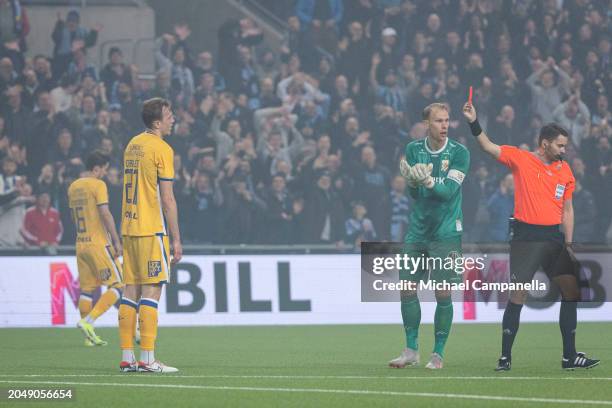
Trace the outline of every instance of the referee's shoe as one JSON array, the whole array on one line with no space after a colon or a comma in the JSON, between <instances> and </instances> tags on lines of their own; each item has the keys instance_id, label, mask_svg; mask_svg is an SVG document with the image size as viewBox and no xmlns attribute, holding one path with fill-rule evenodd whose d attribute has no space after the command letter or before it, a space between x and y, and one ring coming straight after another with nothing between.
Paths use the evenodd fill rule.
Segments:
<instances>
[{"instance_id":1,"label":"referee's shoe","mask_svg":"<svg viewBox=\"0 0 612 408\"><path fill-rule=\"evenodd\" d=\"M504 356L503 356L498 360L498 364L494 371L510 371L511 367L511 359L508 358Z\"/></svg>"},{"instance_id":2,"label":"referee's shoe","mask_svg":"<svg viewBox=\"0 0 612 408\"><path fill-rule=\"evenodd\" d=\"M586 357L585 353L581 352L577 352L576 356L572 359L563 358L561 363L563 370L573 370L577 368L582 368L589 369L594 367L600 364L600 360L590 359Z\"/></svg>"}]
</instances>

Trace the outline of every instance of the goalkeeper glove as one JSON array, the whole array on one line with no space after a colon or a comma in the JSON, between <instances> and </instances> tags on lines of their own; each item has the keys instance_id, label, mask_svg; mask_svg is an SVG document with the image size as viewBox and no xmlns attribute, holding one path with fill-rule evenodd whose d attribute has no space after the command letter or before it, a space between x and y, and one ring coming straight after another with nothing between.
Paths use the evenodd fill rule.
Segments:
<instances>
[{"instance_id":1,"label":"goalkeeper glove","mask_svg":"<svg viewBox=\"0 0 612 408\"><path fill-rule=\"evenodd\" d=\"M436 183L431 175L431 173L433 169L433 163L428 163L430 164L424 165L425 164L420 165L421 170L425 175L425 177L422 182L423 186L429 189L432 189Z\"/></svg>"},{"instance_id":2,"label":"goalkeeper glove","mask_svg":"<svg viewBox=\"0 0 612 408\"><path fill-rule=\"evenodd\" d=\"M417 188L418 184L413 174L413 167L410 166L404 158L400 162L400 174L404 177L406 181L408 186L412 188Z\"/></svg>"}]
</instances>

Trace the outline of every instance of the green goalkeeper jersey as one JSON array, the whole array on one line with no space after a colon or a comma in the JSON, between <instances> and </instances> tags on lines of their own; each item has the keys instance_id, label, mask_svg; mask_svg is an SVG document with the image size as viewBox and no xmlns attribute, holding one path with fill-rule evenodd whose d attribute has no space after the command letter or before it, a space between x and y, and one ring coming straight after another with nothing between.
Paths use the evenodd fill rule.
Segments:
<instances>
[{"instance_id":1,"label":"green goalkeeper jersey","mask_svg":"<svg viewBox=\"0 0 612 408\"><path fill-rule=\"evenodd\" d=\"M414 141L406 145L405 158L410 166L420 163L427 164L432 163L433 167L431 175L434 179L435 183L432 189L421 186L409 189L411 195L415 201L410 217L410 226L405 238L405 243L440 241L460 237L463 231L462 218L462 197L461 186L469 169L470 157L468 149L461 144L448 138L444 146L437 151L432 151L425 139Z\"/></svg>"}]
</instances>

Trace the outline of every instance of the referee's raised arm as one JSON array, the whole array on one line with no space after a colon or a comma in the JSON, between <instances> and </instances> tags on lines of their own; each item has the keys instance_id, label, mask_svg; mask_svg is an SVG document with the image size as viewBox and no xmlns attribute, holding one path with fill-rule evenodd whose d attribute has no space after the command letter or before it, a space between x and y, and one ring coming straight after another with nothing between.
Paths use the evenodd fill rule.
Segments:
<instances>
[{"instance_id":1,"label":"referee's raised arm","mask_svg":"<svg viewBox=\"0 0 612 408\"><path fill-rule=\"evenodd\" d=\"M472 133L476 138L482 150L489 154L496 159L500 158L501 153L501 149L499 145L493 143L482 129L477 119L476 111L474 107L470 102L466 102L463 107L463 113L467 120L470 127Z\"/></svg>"}]
</instances>

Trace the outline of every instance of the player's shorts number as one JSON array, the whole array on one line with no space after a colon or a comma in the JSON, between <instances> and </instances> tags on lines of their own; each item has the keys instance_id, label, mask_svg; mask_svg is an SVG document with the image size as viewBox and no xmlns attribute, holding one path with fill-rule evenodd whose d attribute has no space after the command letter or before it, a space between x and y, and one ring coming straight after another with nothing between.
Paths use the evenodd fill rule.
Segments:
<instances>
[{"instance_id":1,"label":"player's shorts number","mask_svg":"<svg viewBox=\"0 0 612 408\"><path fill-rule=\"evenodd\" d=\"M83 206L79 206L71 209L72 217L76 226L77 232L80 233L85 233L86 231L86 227L85 218L83 214Z\"/></svg>"},{"instance_id":2,"label":"player's shorts number","mask_svg":"<svg viewBox=\"0 0 612 408\"><path fill-rule=\"evenodd\" d=\"M126 168L124 174L125 178L126 176L125 190L126 204L137 204L138 180L138 169ZM133 190L133 194L130 194L130 190Z\"/></svg>"}]
</instances>

